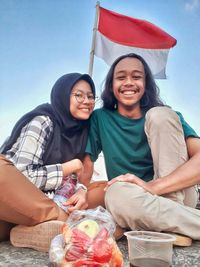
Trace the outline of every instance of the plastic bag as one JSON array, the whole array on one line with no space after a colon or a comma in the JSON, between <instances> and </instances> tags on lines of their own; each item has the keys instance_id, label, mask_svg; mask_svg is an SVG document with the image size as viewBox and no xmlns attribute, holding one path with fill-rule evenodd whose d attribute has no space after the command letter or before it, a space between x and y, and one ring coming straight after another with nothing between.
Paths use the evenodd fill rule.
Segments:
<instances>
[{"instance_id":1,"label":"plastic bag","mask_svg":"<svg viewBox=\"0 0 200 267\"><path fill-rule=\"evenodd\" d=\"M115 230L115 224L109 212L99 206L98 208L78 211L74 211L69 217L62 229L62 233L54 238L51 243L49 254L50 261L54 266L65 267L123 267L123 260L122 255L113 237L113 234Z\"/></svg>"}]
</instances>

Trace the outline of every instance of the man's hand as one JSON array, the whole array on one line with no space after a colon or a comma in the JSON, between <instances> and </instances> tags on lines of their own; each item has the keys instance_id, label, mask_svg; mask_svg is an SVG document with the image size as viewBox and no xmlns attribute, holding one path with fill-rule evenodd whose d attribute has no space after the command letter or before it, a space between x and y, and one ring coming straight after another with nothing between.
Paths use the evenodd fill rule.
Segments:
<instances>
[{"instance_id":1,"label":"man's hand","mask_svg":"<svg viewBox=\"0 0 200 267\"><path fill-rule=\"evenodd\" d=\"M86 209L88 207L87 198L87 191L86 191L82 189L79 190L71 197L70 198L67 202L62 205L66 206L70 206L68 208L68 212L71 213L73 211L77 210Z\"/></svg>"},{"instance_id":2,"label":"man's hand","mask_svg":"<svg viewBox=\"0 0 200 267\"><path fill-rule=\"evenodd\" d=\"M110 185L111 185L116 182L127 182L135 184L141 187L146 191L150 192L150 193L154 194L153 188L152 187L150 183L144 181L138 177L136 175L127 173L128 174L118 176L114 178L110 181L107 184L107 185L104 190L106 191Z\"/></svg>"}]
</instances>

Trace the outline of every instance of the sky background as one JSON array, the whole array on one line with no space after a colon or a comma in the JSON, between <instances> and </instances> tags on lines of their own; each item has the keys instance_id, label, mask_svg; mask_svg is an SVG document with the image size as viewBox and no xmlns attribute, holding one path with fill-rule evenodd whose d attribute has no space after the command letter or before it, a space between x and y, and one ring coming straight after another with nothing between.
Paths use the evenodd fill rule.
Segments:
<instances>
[{"instance_id":1,"label":"sky background","mask_svg":"<svg viewBox=\"0 0 200 267\"><path fill-rule=\"evenodd\" d=\"M42 103L48 102L51 89L56 80L65 73L76 72L87 73L92 39L92 34L95 16L96 0L0 0L0 145L10 133L16 121L25 113ZM103 7L128 16L148 20L164 30L177 39L177 45L170 50L166 72L167 72L167 80L157 80L162 99L175 110L180 111L188 123L200 134L200 87L199 83L200 73L200 0L106 0L102 0L99 4ZM93 77L96 85L98 96L101 91L103 81L109 68L103 60L95 57L94 62Z\"/></svg>"}]
</instances>

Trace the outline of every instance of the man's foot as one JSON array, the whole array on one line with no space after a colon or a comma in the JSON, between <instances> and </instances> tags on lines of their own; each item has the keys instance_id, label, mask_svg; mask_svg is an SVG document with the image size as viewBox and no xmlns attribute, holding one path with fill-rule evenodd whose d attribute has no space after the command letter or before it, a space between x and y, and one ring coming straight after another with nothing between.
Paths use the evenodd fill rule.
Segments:
<instances>
[{"instance_id":1,"label":"man's foot","mask_svg":"<svg viewBox=\"0 0 200 267\"><path fill-rule=\"evenodd\" d=\"M124 235L125 229L122 228L118 225L116 225L116 229L113 235L115 240L117 241L121 239Z\"/></svg>"},{"instance_id":2,"label":"man's foot","mask_svg":"<svg viewBox=\"0 0 200 267\"><path fill-rule=\"evenodd\" d=\"M193 245L192 244L192 238L191 238L187 236L171 232L166 232L169 234L175 237L176 239L173 243L174 246L181 246L185 247Z\"/></svg>"},{"instance_id":3,"label":"man's foot","mask_svg":"<svg viewBox=\"0 0 200 267\"><path fill-rule=\"evenodd\" d=\"M38 224L34 226L26 226L20 225L13 227L10 233L10 241L13 246L18 247L25 247L34 249L40 251L44 252L48 252L50 245L52 239L57 235L61 233L61 228L65 222L54 220L50 221L49 221Z\"/></svg>"}]
</instances>

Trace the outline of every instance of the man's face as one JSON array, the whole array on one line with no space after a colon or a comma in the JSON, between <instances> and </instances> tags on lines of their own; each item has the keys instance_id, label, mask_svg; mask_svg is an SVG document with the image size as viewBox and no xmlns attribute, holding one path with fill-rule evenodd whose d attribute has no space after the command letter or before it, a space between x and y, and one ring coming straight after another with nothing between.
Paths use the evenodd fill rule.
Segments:
<instances>
[{"instance_id":1,"label":"man's face","mask_svg":"<svg viewBox=\"0 0 200 267\"><path fill-rule=\"evenodd\" d=\"M127 110L131 110L136 109L140 110L140 101L145 91L145 74L143 65L141 61L135 58L124 58L117 64L114 71L113 80L113 91L114 95L118 102L118 111L121 113L120 111Z\"/></svg>"}]
</instances>

